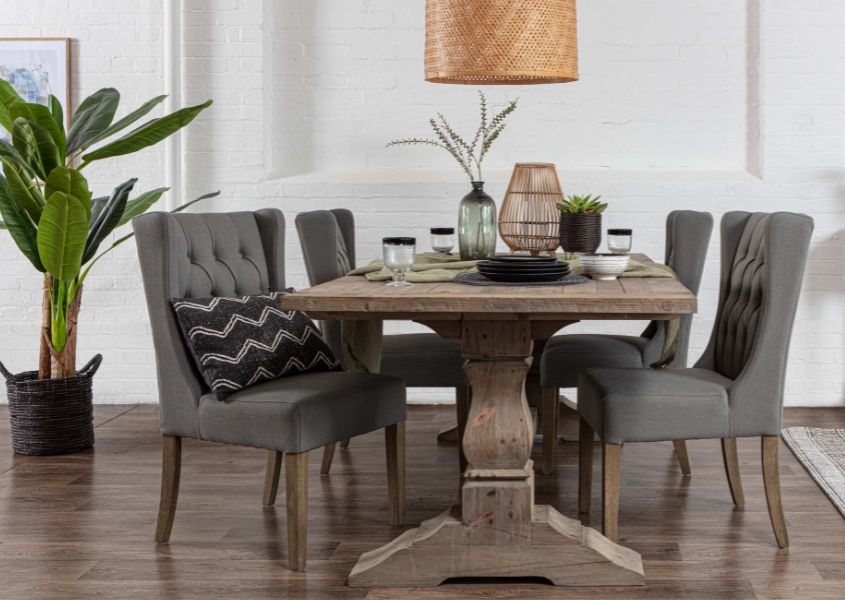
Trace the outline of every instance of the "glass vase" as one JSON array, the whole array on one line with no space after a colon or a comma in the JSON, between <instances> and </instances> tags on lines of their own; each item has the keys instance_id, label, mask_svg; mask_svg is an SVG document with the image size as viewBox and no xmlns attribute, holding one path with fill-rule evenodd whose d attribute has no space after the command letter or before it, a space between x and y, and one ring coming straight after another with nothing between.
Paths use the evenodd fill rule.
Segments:
<instances>
[{"instance_id":1,"label":"glass vase","mask_svg":"<svg viewBox=\"0 0 845 600\"><path fill-rule=\"evenodd\" d=\"M472 192L464 196L460 203L458 221L458 238L461 260L482 260L495 253L497 236L496 229L496 207L494 199L483 191L484 182L472 181Z\"/></svg>"}]
</instances>

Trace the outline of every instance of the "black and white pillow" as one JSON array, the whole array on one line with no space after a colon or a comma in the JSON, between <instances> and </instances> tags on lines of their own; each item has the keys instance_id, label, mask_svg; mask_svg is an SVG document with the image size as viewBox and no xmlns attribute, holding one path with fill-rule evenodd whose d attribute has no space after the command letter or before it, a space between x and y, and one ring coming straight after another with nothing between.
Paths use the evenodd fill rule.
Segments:
<instances>
[{"instance_id":1,"label":"black and white pillow","mask_svg":"<svg viewBox=\"0 0 845 600\"><path fill-rule=\"evenodd\" d=\"M260 382L300 373L339 370L340 366L312 320L300 311L284 311L279 307L283 291L235 298L175 299L171 301L184 336L205 381L211 390L217 392L232 392Z\"/></svg>"}]
</instances>

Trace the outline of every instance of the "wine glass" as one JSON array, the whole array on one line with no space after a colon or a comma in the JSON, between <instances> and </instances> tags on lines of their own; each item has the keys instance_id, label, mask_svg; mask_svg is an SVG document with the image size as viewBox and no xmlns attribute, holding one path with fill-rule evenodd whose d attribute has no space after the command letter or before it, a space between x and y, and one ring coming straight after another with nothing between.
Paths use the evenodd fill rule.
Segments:
<instances>
[{"instance_id":1,"label":"wine glass","mask_svg":"<svg viewBox=\"0 0 845 600\"><path fill-rule=\"evenodd\" d=\"M392 273L392 280L384 285L394 287L401 287L413 285L405 280L405 275L411 268L415 259L415 247L416 239L412 237L387 237L383 239L383 254L384 264Z\"/></svg>"}]
</instances>

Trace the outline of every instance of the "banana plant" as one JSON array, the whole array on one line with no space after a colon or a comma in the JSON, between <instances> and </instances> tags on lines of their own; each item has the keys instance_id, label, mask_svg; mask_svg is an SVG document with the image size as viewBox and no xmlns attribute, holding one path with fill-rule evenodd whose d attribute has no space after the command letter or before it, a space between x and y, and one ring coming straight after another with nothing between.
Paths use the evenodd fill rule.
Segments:
<instances>
[{"instance_id":1,"label":"banana plant","mask_svg":"<svg viewBox=\"0 0 845 600\"><path fill-rule=\"evenodd\" d=\"M83 100L70 119L70 127L65 131L64 107L51 95L46 106L25 102L7 82L0 80L0 125L11 135L11 143L0 139L0 229L6 232L44 280L39 377L59 379L75 375L76 353L76 327L83 285L92 267L101 257L133 236L129 233L103 246L114 231L153 206L170 188L161 187L132 196L137 179L133 178L118 185L108 195L95 197L82 171L93 162L134 153L158 143L193 121L212 101L184 108L159 118L152 118L128 131L123 132L155 109L166 97L159 95L115 121L121 95L113 88L103 88ZM198 201L220 194L216 191L199 197L173 210L177 213Z\"/></svg>"}]
</instances>

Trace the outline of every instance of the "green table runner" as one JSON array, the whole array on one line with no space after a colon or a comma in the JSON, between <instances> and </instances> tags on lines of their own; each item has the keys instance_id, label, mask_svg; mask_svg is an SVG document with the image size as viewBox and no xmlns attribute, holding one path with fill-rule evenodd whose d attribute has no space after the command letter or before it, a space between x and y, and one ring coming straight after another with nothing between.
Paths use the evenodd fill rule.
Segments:
<instances>
[{"instance_id":1,"label":"green table runner","mask_svg":"<svg viewBox=\"0 0 845 600\"><path fill-rule=\"evenodd\" d=\"M382 347L382 322L377 320L348 320L341 323L343 353L342 360L345 369L350 372L379 373ZM460 272L475 271L476 261L462 261L459 257L438 253L421 253L416 256L416 261L406 276L407 281L413 283L451 282ZM664 322L664 341L660 359L650 366L654 368L664 368L672 362L676 353L680 323L679 317ZM678 278L670 267L658 263L638 261L632 259L626 271L618 277ZM392 279L392 273L385 267L381 259L375 259L366 266L351 271L348 275L363 276L372 282L384 282ZM567 260L573 273L583 274L579 258ZM559 254L558 261L564 261L563 255Z\"/></svg>"}]
</instances>

